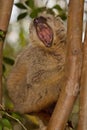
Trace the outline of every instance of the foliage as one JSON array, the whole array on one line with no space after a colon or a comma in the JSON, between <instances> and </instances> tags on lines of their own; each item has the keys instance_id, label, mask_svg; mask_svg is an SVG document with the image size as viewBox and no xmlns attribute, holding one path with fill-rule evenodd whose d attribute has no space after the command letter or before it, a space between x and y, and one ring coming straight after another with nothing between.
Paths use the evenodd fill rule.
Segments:
<instances>
[{"instance_id":1,"label":"foliage","mask_svg":"<svg viewBox=\"0 0 87 130\"><path fill-rule=\"evenodd\" d=\"M36 117L30 115L26 115L20 114L16 112L7 111L1 104L0 106L1 110L0 108L0 113L2 117L0 120L0 130L6 129L7 130L13 130L14 128L15 123L18 123L21 127L21 129L26 130L32 129L32 130L40 127L39 126L39 125L37 121ZM28 126L26 125L29 124Z\"/></svg>"},{"instance_id":2,"label":"foliage","mask_svg":"<svg viewBox=\"0 0 87 130\"><path fill-rule=\"evenodd\" d=\"M14 60L12 58L4 56L3 59L3 75L6 71L6 64L11 65L15 64L14 63Z\"/></svg>"},{"instance_id":3,"label":"foliage","mask_svg":"<svg viewBox=\"0 0 87 130\"><path fill-rule=\"evenodd\" d=\"M22 10L23 12L20 14L19 15L17 19L18 20L20 20L24 18L28 15L32 18L37 17L39 13L46 11L46 12L51 14L55 14L54 9L55 9L60 17L64 20L67 18L66 13L64 10L65 9L63 9L58 5L53 6L52 8L42 7L36 7L34 3L34 0L29 1L31 0L27 0L23 3L19 3L21 2L15 3L15 6Z\"/></svg>"}]
</instances>

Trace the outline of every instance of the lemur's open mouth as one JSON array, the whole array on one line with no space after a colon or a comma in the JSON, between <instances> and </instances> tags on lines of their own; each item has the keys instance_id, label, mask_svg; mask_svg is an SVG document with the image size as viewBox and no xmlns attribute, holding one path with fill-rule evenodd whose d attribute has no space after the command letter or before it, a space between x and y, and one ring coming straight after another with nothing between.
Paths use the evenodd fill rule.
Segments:
<instances>
[{"instance_id":1,"label":"lemur's open mouth","mask_svg":"<svg viewBox=\"0 0 87 130\"><path fill-rule=\"evenodd\" d=\"M51 47L52 46L53 36L53 32L51 28L47 23L47 22L46 18L45 18L41 16L36 18L35 18L33 22L34 22L34 25L38 36L40 40L44 43L46 47Z\"/></svg>"}]
</instances>

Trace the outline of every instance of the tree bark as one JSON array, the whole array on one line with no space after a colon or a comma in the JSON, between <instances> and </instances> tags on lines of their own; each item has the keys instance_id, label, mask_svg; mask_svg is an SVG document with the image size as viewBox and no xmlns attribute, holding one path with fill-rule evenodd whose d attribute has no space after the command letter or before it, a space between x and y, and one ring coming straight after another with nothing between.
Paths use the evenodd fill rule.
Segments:
<instances>
[{"instance_id":1,"label":"tree bark","mask_svg":"<svg viewBox=\"0 0 87 130\"><path fill-rule=\"evenodd\" d=\"M84 0L70 0L69 6L68 23L67 40L67 51L65 73L65 81L64 86L60 94L60 96L57 103L52 116L49 122L47 130L64 130L66 123L68 119L69 115L70 114L75 101L79 91L79 85L81 73L82 57L82 32L83 14Z\"/></svg>"},{"instance_id":2,"label":"tree bark","mask_svg":"<svg viewBox=\"0 0 87 130\"><path fill-rule=\"evenodd\" d=\"M2 66L3 52L3 46L5 37L9 22L12 8L13 2L13 0L0 0L0 103L2 103Z\"/></svg>"},{"instance_id":3,"label":"tree bark","mask_svg":"<svg viewBox=\"0 0 87 130\"><path fill-rule=\"evenodd\" d=\"M86 32L84 44L83 49L83 64L82 71L81 80L80 95L80 110L79 117L78 130L86 130L87 128L87 22L86 24Z\"/></svg>"}]
</instances>

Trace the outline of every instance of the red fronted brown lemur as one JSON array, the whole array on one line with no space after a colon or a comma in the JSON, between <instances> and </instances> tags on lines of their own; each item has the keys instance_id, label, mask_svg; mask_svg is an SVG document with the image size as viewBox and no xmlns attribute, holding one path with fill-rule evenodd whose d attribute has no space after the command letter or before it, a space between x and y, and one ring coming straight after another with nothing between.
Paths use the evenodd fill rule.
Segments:
<instances>
[{"instance_id":1,"label":"red fronted brown lemur","mask_svg":"<svg viewBox=\"0 0 87 130\"><path fill-rule=\"evenodd\" d=\"M30 26L30 34L29 38L30 42L29 43L22 51L17 57L17 58L11 72L8 77L7 82L7 88L10 96L14 104L14 110L23 113L37 112L57 101L61 88L61 84L63 81L64 71L66 43L66 29L64 24L62 20L58 17L56 17L52 15L46 14L42 14L42 15L38 17L33 20Z\"/></svg>"}]
</instances>

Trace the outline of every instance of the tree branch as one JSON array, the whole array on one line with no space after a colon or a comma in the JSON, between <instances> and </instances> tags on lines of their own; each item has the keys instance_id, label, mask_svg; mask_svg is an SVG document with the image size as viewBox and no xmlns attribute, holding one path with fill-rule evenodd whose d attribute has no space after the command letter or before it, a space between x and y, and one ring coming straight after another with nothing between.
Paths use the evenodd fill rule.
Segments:
<instances>
[{"instance_id":1,"label":"tree branch","mask_svg":"<svg viewBox=\"0 0 87 130\"><path fill-rule=\"evenodd\" d=\"M8 26L11 13L13 2L13 0L7 0L3 1L5 0L0 0L0 103L2 103L2 61L3 53L2 55L3 51L3 45L6 33Z\"/></svg>"},{"instance_id":2,"label":"tree branch","mask_svg":"<svg viewBox=\"0 0 87 130\"><path fill-rule=\"evenodd\" d=\"M55 109L48 125L48 126L47 130L64 130L66 123L75 101L79 90L79 84L81 73L82 54L81 46L82 42L82 30L83 14L83 10L84 0L70 0L69 7L68 23L67 40L67 51L65 73L65 81L64 86L62 90L58 101L56 105Z\"/></svg>"},{"instance_id":3,"label":"tree branch","mask_svg":"<svg viewBox=\"0 0 87 130\"><path fill-rule=\"evenodd\" d=\"M78 130L86 130L87 128L87 22L86 24L86 32L84 44L83 51L83 65L81 79L80 96L80 112L79 117Z\"/></svg>"}]
</instances>

